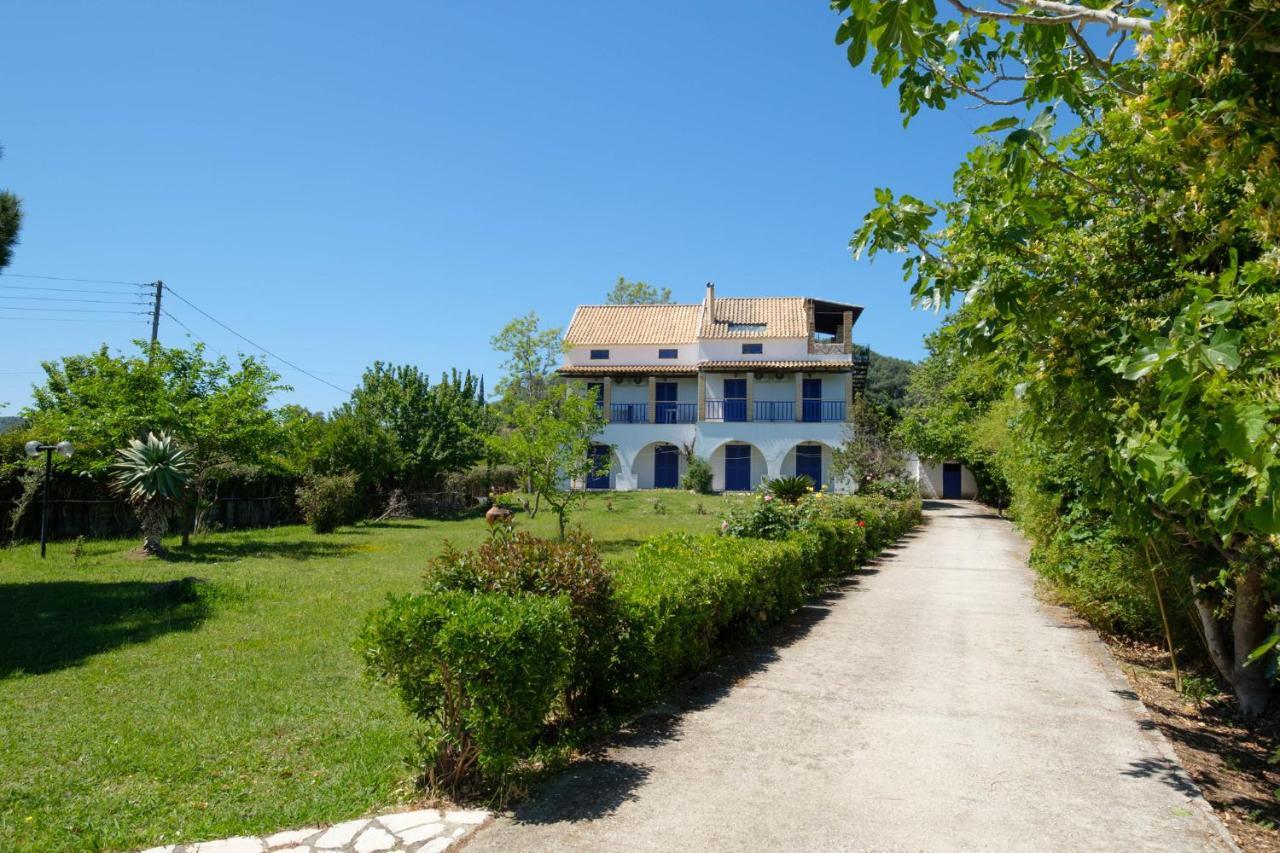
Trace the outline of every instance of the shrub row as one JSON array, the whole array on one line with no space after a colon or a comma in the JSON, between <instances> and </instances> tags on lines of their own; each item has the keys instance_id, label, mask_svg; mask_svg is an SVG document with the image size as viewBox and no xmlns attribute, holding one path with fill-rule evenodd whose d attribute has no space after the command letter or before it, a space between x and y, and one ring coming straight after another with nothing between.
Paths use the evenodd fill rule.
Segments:
<instances>
[{"instance_id":1,"label":"shrub row","mask_svg":"<svg viewBox=\"0 0 1280 853\"><path fill-rule=\"evenodd\" d=\"M474 784L501 791L513 773L551 734L548 724L584 721L602 711L623 709L653 699L678 678L707 666L724 644L752 638L802 605L806 598L849 571L920 520L920 500L894 501L883 497L837 498L812 496L785 510L789 526L768 537L667 534L651 538L613 573L604 567L590 539L571 537L561 544L501 529L475 551L446 550L428 569L426 593L395 598L369 618L360 643L370 672L393 683L409 710L426 723L425 758L428 783L456 794ZM774 513L773 502L762 499L738 512Z\"/></svg>"}]
</instances>

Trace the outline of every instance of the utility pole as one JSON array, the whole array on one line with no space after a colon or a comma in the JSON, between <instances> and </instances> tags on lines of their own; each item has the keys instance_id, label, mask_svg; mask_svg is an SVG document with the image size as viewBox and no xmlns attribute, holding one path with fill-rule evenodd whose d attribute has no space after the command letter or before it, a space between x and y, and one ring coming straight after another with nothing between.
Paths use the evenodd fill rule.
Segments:
<instances>
[{"instance_id":1,"label":"utility pole","mask_svg":"<svg viewBox=\"0 0 1280 853\"><path fill-rule=\"evenodd\" d=\"M152 315L151 340L151 344L156 344L158 339L158 331L161 309L161 304L164 284L161 280L157 280L154 284L154 305Z\"/></svg>"}]
</instances>

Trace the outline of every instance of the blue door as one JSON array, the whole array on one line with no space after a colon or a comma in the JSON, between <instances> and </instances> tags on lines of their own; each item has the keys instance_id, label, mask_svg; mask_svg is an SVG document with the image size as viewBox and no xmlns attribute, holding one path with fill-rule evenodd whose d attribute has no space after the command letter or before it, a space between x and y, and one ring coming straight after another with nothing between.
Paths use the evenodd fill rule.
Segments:
<instances>
[{"instance_id":1,"label":"blue door","mask_svg":"<svg viewBox=\"0 0 1280 853\"><path fill-rule=\"evenodd\" d=\"M802 420L806 422L820 422L822 418L822 379L802 379Z\"/></svg>"},{"instance_id":2,"label":"blue door","mask_svg":"<svg viewBox=\"0 0 1280 853\"><path fill-rule=\"evenodd\" d=\"M609 489L609 475L606 467L609 460L610 448L605 445L592 445L589 450L589 457L593 463L592 468L593 473L586 478L586 489Z\"/></svg>"},{"instance_id":3,"label":"blue door","mask_svg":"<svg viewBox=\"0 0 1280 853\"><path fill-rule=\"evenodd\" d=\"M677 382L657 382L655 386L655 422L667 424L677 422Z\"/></svg>"},{"instance_id":4,"label":"blue door","mask_svg":"<svg viewBox=\"0 0 1280 853\"><path fill-rule=\"evenodd\" d=\"M588 382L586 385L589 397L594 399L597 408L603 409L604 397L604 386L603 382Z\"/></svg>"},{"instance_id":5,"label":"blue door","mask_svg":"<svg viewBox=\"0 0 1280 853\"><path fill-rule=\"evenodd\" d=\"M749 491L751 487L751 446L744 444L730 444L725 446L725 491Z\"/></svg>"},{"instance_id":6,"label":"blue door","mask_svg":"<svg viewBox=\"0 0 1280 853\"><path fill-rule=\"evenodd\" d=\"M822 475L822 463L821 446L815 445L801 445L796 447L795 470L797 476L807 476L813 482L815 489L821 487L823 482Z\"/></svg>"},{"instance_id":7,"label":"blue door","mask_svg":"<svg viewBox=\"0 0 1280 853\"><path fill-rule=\"evenodd\" d=\"M724 379L724 421L745 422L747 418L746 379Z\"/></svg>"},{"instance_id":8,"label":"blue door","mask_svg":"<svg viewBox=\"0 0 1280 853\"><path fill-rule=\"evenodd\" d=\"M673 489L678 487L678 449L673 445L668 444L656 446L654 454L654 488L666 488Z\"/></svg>"},{"instance_id":9,"label":"blue door","mask_svg":"<svg viewBox=\"0 0 1280 853\"><path fill-rule=\"evenodd\" d=\"M943 497L957 499L961 498L962 485L961 470L961 464L949 462L943 464Z\"/></svg>"}]
</instances>

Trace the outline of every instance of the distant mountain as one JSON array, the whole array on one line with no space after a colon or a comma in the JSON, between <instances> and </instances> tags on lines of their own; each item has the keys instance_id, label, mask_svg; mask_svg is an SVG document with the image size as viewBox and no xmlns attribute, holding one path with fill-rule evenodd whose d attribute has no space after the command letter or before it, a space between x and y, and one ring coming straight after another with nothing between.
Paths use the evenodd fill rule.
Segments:
<instances>
[{"instance_id":1,"label":"distant mountain","mask_svg":"<svg viewBox=\"0 0 1280 853\"><path fill-rule=\"evenodd\" d=\"M916 365L912 361L884 355L871 351L867 379L866 391L868 400L878 405L896 411L901 409L905 402L907 386L911 372Z\"/></svg>"},{"instance_id":2,"label":"distant mountain","mask_svg":"<svg viewBox=\"0 0 1280 853\"><path fill-rule=\"evenodd\" d=\"M0 434L25 427L26 423L23 418L15 416L0 416Z\"/></svg>"}]
</instances>

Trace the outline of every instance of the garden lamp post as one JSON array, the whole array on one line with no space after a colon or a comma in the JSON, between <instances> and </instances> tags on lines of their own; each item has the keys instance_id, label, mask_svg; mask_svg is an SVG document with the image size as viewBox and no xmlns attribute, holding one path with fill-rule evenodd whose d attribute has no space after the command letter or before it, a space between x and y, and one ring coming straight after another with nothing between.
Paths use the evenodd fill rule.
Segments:
<instances>
[{"instance_id":1,"label":"garden lamp post","mask_svg":"<svg viewBox=\"0 0 1280 853\"><path fill-rule=\"evenodd\" d=\"M70 441L64 440L55 445L45 444L34 440L26 443L25 448L26 455L33 458L38 456L43 451L46 455L46 461L43 488L41 531L40 541L41 545L41 557L44 558L46 553L48 508L52 461L52 456L55 451L68 459L73 455L74 447Z\"/></svg>"}]
</instances>

